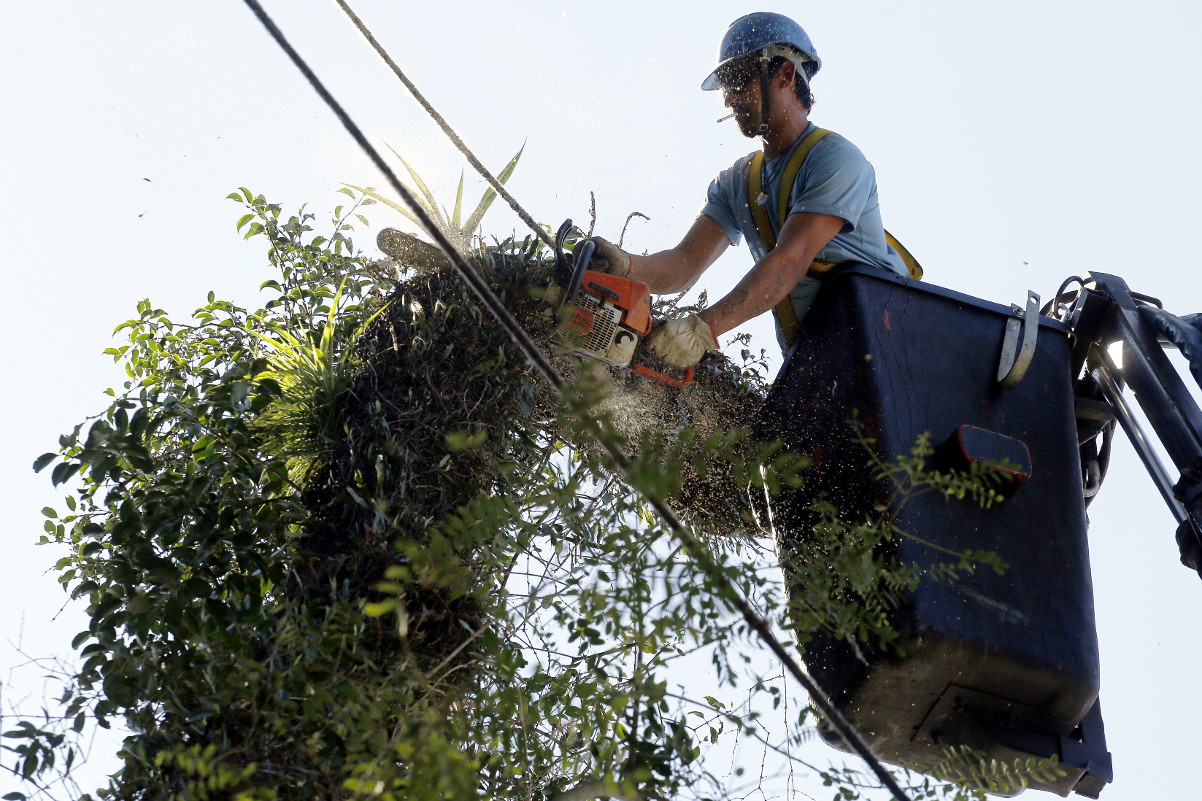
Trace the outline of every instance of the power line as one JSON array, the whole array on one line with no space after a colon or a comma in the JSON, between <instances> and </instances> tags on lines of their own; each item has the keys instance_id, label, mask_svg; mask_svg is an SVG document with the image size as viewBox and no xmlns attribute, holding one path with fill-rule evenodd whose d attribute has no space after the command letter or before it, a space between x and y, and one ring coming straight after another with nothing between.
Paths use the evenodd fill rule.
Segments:
<instances>
[{"instance_id":1,"label":"power line","mask_svg":"<svg viewBox=\"0 0 1202 801\"><path fill-rule=\"evenodd\" d=\"M407 77L381 44L357 15L344 0L334 0L377 53L385 62L396 76L440 127L445 134L496 192L503 198L527 226L549 247L554 251L555 245L549 233L533 219L508 191L476 157L445 119L424 96L412 81Z\"/></svg>"},{"instance_id":2,"label":"power line","mask_svg":"<svg viewBox=\"0 0 1202 801\"><path fill-rule=\"evenodd\" d=\"M256 0L245 0L246 4L306 78L355 141L381 172L450 260L454 268L525 355L528 360L562 397L566 383L536 344L482 278L445 236L424 208L402 183L367 138L290 43ZM687 528L672 509L655 493L642 492L644 496L700 568L734 606L749 626L810 695L814 703L850 749L864 759L876 776L898 801L911 800L871 750L865 740L773 633L767 621L756 612L723 572L713 554ZM631 458L608 437L597 436L598 442L619 472L629 481L633 466Z\"/></svg>"}]
</instances>

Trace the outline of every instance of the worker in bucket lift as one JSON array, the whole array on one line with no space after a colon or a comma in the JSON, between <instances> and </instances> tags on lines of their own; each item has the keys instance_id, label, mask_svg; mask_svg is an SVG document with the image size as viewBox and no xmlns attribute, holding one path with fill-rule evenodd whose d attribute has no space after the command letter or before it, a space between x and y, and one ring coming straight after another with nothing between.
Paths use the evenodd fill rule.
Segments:
<instances>
[{"instance_id":1,"label":"worker in bucket lift","mask_svg":"<svg viewBox=\"0 0 1202 801\"><path fill-rule=\"evenodd\" d=\"M645 256L633 255L598 237L590 268L644 282L654 294L675 293L690 287L727 248L746 236L756 263L731 292L703 311L668 320L650 335L649 344L658 356L678 370L694 366L707 350L718 348L717 337L768 311L774 309L778 341L786 351L819 289L821 273L839 263L865 263L906 276L907 264L887 240L879 209L874 169L859 150L845 138L818 128L808 119L813 100L809 82L822 64L806 32L794 21L780 14L761 12L744 16L731 23L721 42L716 69L702 82L702 90L719 90L744 136L762 140L762 151L739 159L711 182L704 207L684 238L672 249Z\"/></svg>"}]
</instances>

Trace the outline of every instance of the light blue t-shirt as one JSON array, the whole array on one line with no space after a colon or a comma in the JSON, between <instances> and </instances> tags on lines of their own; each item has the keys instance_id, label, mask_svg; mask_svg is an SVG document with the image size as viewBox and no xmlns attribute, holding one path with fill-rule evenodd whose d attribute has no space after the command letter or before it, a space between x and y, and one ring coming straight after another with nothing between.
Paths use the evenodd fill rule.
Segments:
<instances>
[{"instance_id":1,"label":"light blue t-shirt","mask_svg":"<svg viewBox=\"0 0 1202 801\"><path fill-rule=\"evenodd\" d=\"M887 244L879 209L875 171L858 148L838 133L830 133L814 146L798 174L790 194L788 213L809 212L832 215L844 220L843 228L816 256L817 260L837 263L858 262L882 268L906 277L908 271L900 256ZM718 222L734 246L745 236L757 263L767 252L755 226L747 201L748 174L753 154L748 154L720 173L711 183L702 213ZM786 154L763 165L763 184L767 208L774 230L779 232L783 222L778 218L778 200L783 171L792 153L816 126L812 122ZM820 286L820 280L808 275L789 293L799 320L807 313ZM784 350L785 344L778 325L777 336Z\"/></svg>"}]
</instances>

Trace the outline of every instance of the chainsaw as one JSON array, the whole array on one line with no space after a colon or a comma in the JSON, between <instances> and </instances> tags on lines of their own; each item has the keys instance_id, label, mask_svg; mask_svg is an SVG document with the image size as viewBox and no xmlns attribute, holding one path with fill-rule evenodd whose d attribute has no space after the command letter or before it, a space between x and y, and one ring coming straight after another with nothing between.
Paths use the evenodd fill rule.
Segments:
<instances>
[{"instance_id":1,"label":"chainsaw","mask_svg":"<svg viewBox=\"0 0 1202 801\"><path fill-rule=\"evenodd\" d=\"M642 345L644 340L660 323L652 318L650 292L646 283L587 269L596 246L590 241L581 242L573 249L574 263L569 261L562 247L572 227L572 221L568 220L559 228L555 241L555 281L564 290L561 306L567 306L573 311L565 327L566 338L558 343L572 348L576 354L589 357L610 365L630 369L637 373L673 386L684 387L693 382L694 370L690 367L678 379L648 365L660 366L659 360Z\"/></svg>"}]
</instances>

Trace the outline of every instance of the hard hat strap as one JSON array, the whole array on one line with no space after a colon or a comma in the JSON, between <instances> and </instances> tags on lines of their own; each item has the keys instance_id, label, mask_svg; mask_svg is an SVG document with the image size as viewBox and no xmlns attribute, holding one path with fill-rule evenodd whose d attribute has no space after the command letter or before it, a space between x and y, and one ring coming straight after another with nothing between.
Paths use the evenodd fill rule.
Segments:
<instances>
[{"instance_id":1,"label":"hard hat strap","mask_svg":"<svg viewBox=\"0 0 1202 801\"><path fill-rule=\"evenodd\" d=\"M758 135L763 137L768 133L770 108L769 92L771 56L767 48L760 53L761 120Z\"/></svg>"},{"instance_id":2,"label":"hard hat strap","mask_svg":"<svg viewBox=\"0 0 1202 801\"><path fill-rule=\"evenodd\" d=\"M804 66L808 62L814 62L812 59L788 45L776 44L768 47L761 51L761 58L783 57L793 63L796 68L797 75L806 86L806 91L809 92L809 77Z\"/></svg>"},{"instance_id":3,"label":"hard hat strap","mask_svg":"<svg viewBox=\"0 0 1202 801\"><path fill-rule=\"evenodd\" d=\"M805 92L809 93L809 78L804 67L804 63L811 60L793 48L785 45L772 45L759 51L761 91L761 120L758 135L763 136L767 134L770 109L770 103L768 90L770 81L770 69L773 58L781 56L794 64L797 78L801 80L805 88Z\"/></svg>"}]
</instances>

